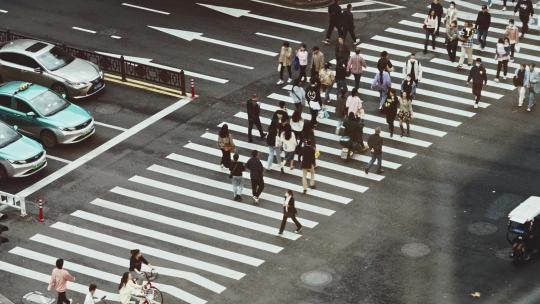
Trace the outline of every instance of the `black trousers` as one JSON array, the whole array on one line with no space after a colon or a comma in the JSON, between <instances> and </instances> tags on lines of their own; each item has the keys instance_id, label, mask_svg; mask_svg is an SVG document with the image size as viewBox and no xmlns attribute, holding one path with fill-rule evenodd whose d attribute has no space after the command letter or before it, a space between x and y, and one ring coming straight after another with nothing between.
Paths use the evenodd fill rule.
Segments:
<instances>
[{"instance_id":1,"label":"black trousers","mask_svg":"<svg viewBox=\"0 0 540 304\"><path fill-rule=\"evenodd\" d=\"M507 0L503 0L503 6L505 6L506 8ZM512 0L512 3L516 2L514 1L516 0Z\"/></svg>"},{"instance_id":2,"label":"black trousers","mask_svg":"<svg viewBox=\"0 0 540 304\"><path fill-rule=\"evenodd\" d=\"M231 150L227 151L223 149L221 149L222 153L221 164L227 168L231 167L230 166L231 159L230 154L231 156Z\"/></svg>"},{"instance_id":3,"label":"black trousers","mask_svg":"<svg viewBox=\"0 0 540 304\"><path fill-rule=\"evenodd\" d=\"M475 96L475 100L478 105L479 102L481 97L482 87L483 89L483 85L482 83L478 84L474 84L473 82L472 91L473 95Z\"/></svg>"},{"instance_id":4,"label":"black trousers","mask_svg":"<svg viewBox=\"0 0 540 304\"><path fill-rule=\"evenodd\" d=\"M496 78L499 78L499 76L502 68L503 70L504 76L508 75L507 74L508 66L508 60L504 60L502 61L498 61L496 76Z\"/></svg>"},{"instance_id":5,"label":"black trousers","mask_svg":"<svg viewBox=\"0 0 540 304\"><path fill-rule=\"evenodd\" d=\"M326 35L326 39L330 39L332 33L335 27L338 31L338 35L341 36L342 36L342 31L339 24L339 20L330 20L329 26Z\"/></svg>"},{"instance_id":6,"label":"black trousers","mask_svg":"<svg viewBox=\"0 0 540 304\"><path fill-rule=\"evenodd\" d=\"M317 119L319 111L320 110L314 110L310 108L311 118L311 123L314 128L315 124L317 124Z\"/></svg>"},{"instance_id":7,"label":"black trousers","mask_svg":"<svg viewBox=\"0 0 540 304\"><path fill-rule=\"evenodd\" d=\"M424 51L427 51L428 41L429 43L429 38L431 35L432 39L432 48L435 49L435 39L437 34L433 31L436 29L432 29L428 28L424 30L426 31L425 36Z\"/></svg>"},{"instance_id":8,"label":"black trousers","mask_svg":"<svg viewBox=\"0 0 540 304\"><path fill-rule=\"evenodd\" d=\"M287 221L288 218L290 217L295 224L297 228L298 231L302 226L298 221L295 214L290 214L288 215L285 211L283 217L280 227L279 232L280 234L284 232L283 231L286 225Z\"/></svg>"},{"instance_id":9,"label":"black trousers","mask_svg":"<svg viewBox=\"0 0 540 304\"><path fill-rule=\"evenodd\" d=\"M453 41L448 41L446 47L449 58L451 62L455 62L456 58L458 44L458 40L456 39Z\"/></svg>"},{"instance_id":10,"label":"black trousers","mask_svg":"<svg viewBox=\"0 0 540 304\"><path fill-rule=\"evenodd\" d=\"M264 182L263 177L257 178L255 178L251 177L252 195L258 198L260 196L264 189Z\"/></svg>"},{"instance_id":11,"label":"black trousers","mask_svg":"<svg viewBox=\"0 0 540 304\"><path fill-rule=\"evenodd\" d=\"M263 129L261 124L260 119L256 119L258 120L248 120L248 140L251 141L252 141L252 130L254 125L256 126L260 133L260 136L263 137L264 135Z\"/></svg>"},{"instance_id":12,"label":"black trousers","mask_svg":"<svg viewBox=\"0 0 540 304\"><path fill-rule=\"evenodd\" d=\"M281 65L280 72L280 79L283 80L283 76L285 67L284 65ZM286 66L289 77L290 78L292 78L292 70L290 65L288 66Z\"/></svg>"},{"instance_id":13,"label":"black trousers","mask_svg":"<svg viewBox=\"0 0 540 304\"><path fill-rule=\"evenodd\" d=\"M66 296L66 292L59 292L58 295L57 300L57 304L70 304L70 301L68 300Z\"/></svg>"},{"instance_id":14,"label":"black trousers","mask_svg":"<svg viewBox=\"0 0 540 304\"><path fill-rule=\"evenodd\" d=\"M348 33L351 37L354 44L356 41L356 36L354 30L354 28L343 28L342 31L342 36L341 36L345 41Z\"/></svg>"},{"instance_id":15,"label":"black trousers","mask_svg":"<svg viewBox=\"0 0 540 304\"><path fill-rule=\"evenodd\" d=\"M298 77L298 79L305 81L307 81L307 76L306 72L307 68L307 65L303 66L304 65L300 65L300 73Z\"/></svg>"},{"instance_id":16,"label":"black trousers","mask_svg":"<svg viewBox=\"0 0 540 304\"><path fill-rule=\"evenodd\" d=\"M524 15L520 14L519 17L521 21L523 24L522 29L522 33L524 34L528 32L528 29L529 15Z\"/></svg>"}]
</instances>

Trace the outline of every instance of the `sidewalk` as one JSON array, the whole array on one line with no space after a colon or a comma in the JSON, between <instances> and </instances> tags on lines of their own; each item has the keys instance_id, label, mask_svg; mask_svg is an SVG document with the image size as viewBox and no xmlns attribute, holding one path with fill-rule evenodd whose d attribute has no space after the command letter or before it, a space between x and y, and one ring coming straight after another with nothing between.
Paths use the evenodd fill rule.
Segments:
<instances>
[{"instance_id":1,"label":"sidewalk","mask_svg":"<svg viewBox=\"0 0 540 304\"><path fill-rule=\"evenodd\" d=\"M331 2L332 4L333 0L265 0L268 2L276 3L276 4L293 7L296 8L314 8L327 7Z\"/></svg>"}]
</instances>

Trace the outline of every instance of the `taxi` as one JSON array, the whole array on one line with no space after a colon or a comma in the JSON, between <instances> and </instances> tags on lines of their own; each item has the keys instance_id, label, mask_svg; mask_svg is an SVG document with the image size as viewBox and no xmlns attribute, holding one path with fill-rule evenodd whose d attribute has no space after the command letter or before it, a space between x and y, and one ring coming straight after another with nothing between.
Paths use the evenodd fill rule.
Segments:
<instances>
[{"instance_id":1,"label":"taxi","mask_svg":"<svg viewBox=\"0 0 540 304\"><path fill-rule=\"evenodd\" d=\"M81 107L71 103L55 92L38 84L16 81L4 83L0 85L0 119L10 125L17 125L19 128L19 132L40 140L43 145L47 148L55 147L58 144L70 144L80 142L92 136L95 132L95 128L94 119L88 111Z\"/></svg>"}]
</instances>

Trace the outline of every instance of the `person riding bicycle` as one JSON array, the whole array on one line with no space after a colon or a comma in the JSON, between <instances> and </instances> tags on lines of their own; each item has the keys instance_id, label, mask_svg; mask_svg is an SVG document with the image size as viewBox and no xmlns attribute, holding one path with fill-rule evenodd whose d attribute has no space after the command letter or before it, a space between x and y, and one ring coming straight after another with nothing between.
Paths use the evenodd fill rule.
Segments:
<instances>
[{"instance_id":1,"label":"person riding bicycle","mask_svg":"<svg viewBox=\"0 0 540 304\"><path fill-rule=\"evenodd\" d=\"M364 144L363 139L363 129L364 125L361 119L356 117L353 112L349 112L348 116L345 120L343 124L345 128L345 136L348 136L350 138L349 145L349 152L355 150L358 152L363 152L367 150Z\"/></svg>"},{"instance_id":2,"label":"person riding bicycle","mask_svg":"<svg viewBox=\"0 0 540 304\"><path fill-rule=\"evenodd\" d=\"M143 304L145 300L144 295L143 286L135 283L133 280L130 272L125 272L122 277L120 283L118 287L119 291L119 295L121 304L131 304L136 303Z\"/></svg>"},{"instance_id":3,"label":"person riding bicycle","mask_svg":"<svg viewBox=\"0 0 540 304\"><path fill-rule=\"evenodd\" d=\"M132 251L131 249L131 254L129 270L133 279L135 280L138 285L142 284L142 283L145 278L144 274L141 270L142 266L143 263L153 269L153 266L149 264L149 263L144 257L139 249L133 249Z\"/></svg>"},{"instance_id":4,"label":"person riding bicycle","mask_svg":"<svg viewBox=\"0 0 540 304\"><path fill-rule=\"evenodd\" d=\"M83 304L95 304L96 302L94 301L95 297L94 296L97 288L96 284L93 283L89 285L89 291L85 298L85 300Z\"/></svg>"}]
</instances>

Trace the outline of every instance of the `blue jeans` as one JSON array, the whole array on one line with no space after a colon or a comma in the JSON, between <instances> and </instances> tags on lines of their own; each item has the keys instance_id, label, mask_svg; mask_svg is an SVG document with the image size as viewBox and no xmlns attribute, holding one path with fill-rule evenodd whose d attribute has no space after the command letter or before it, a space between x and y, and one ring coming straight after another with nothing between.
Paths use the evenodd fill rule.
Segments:
<instances>
[{"instance_id":1,"label":"blue jeans","mask_svg":"<svg viewBox=\"0 0 540 304\"><path fill-rule=\"evenodd\" d=\"M478 29L477 36L477 38L482 48L485 48L486 44L487 37L488 31L489 30L482 30Z\"/></svg>"},{"instance_id":2,"label":"blue jeans","mask_svg":"<svg viewBox=\"0 0 540 304\"><path fill-rule=\"evenodd\" d=\"M379 90L380 97L380 101L379 108L382 108L383 104L384 104L387 97L387 93L388 91L384 89L383 90Z\"/></svg>"},{"instance_id":3,"label":"blue jeans","mask_svg":"<svg viewBox=\"0 0 540 304\"><path fill-rule=\"evenodd\" d=\"M232 177L233 195L235 196L239 195L240 196L242 195L243 187L243 177L241 176L234 176Z\"/></svg>"},{"instance_id":4,"label":"blue jeans","mask_svg":"<svg viewBox=\"0 0 540 304\"><path fill-rule=\"evenodd\" d=\"M282 166L281 165L281 160L280 149L276 147L270 146L268 146L269 150L268 160L267 167L269 170L271 167L273 162L274 156L275 154L277 161L278 165Z\"/></svg>"},{"instance_id":5,"label":"blue jeans","mask_svg":"<svg viewBox=\"0 0 540 304\"><path fill-rule=\"evenodd\" d=\"M536 97L537 93L535 93L533 88L530 88L529 91L528 105L528 109L530 109L535 105L536 101Z\"/></svg>"},{"instance_id":6,"label":"blue jeans","mask_svg":"<svg viewBox=\"0 0 540 304\"><path fill-rule=\"evenodd\" d=\"M376 159L377 161L377 165L378 171L381 170L382 164L382 154L373 154L372 152L372 157L368 165L367 169L369 170L374 163Z\"/></svg>"}]
</instances>

